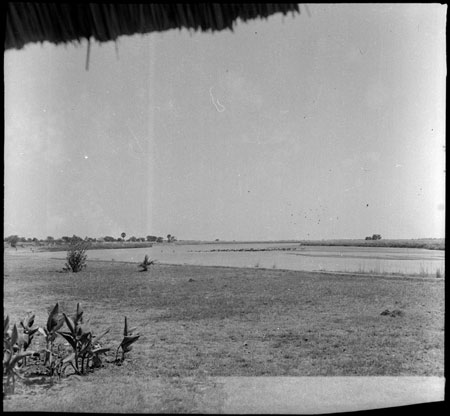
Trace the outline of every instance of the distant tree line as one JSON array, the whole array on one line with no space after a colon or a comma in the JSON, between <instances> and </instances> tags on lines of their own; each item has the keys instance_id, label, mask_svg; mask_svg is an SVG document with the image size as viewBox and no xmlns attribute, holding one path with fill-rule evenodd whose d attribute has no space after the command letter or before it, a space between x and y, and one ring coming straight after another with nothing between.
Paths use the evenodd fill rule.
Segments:
<instances>
[{"instance_id":1,"label":"distant tree line","mask_svg":"<svg viewBox=\"0 0 450 416\"><path fill-rule=\"evenodd\" d=\"M116 238L110 236L98 237L100 238L87 237L83 238L76 235L71 236L64 236L56 239L52 236L48 236L44 239L21 237L17 235L11 235L4 238L4 242L10 244L10 246L17 249L17 244L22 243L48 244L50 245L68 243L79 241L96 242L150 242L161 243L165 241L169 242L173 242L177 241L176 237L168 233L166 240L160 236L149 235L145 237L138 237L132 236L126 239L126 233L122 232L120 237Z\"/></svg>"},{"instance_id":2,"label":"distant tree line","mask_svg":"<svg viewBox=\"0 0 450 416\"><path fill-rule=\"evenodd\" d=\"M372 234L374 235L365 237L365 240L381 240L381 238L382 238L380 234Z\"/></svg>"}]
</instances>

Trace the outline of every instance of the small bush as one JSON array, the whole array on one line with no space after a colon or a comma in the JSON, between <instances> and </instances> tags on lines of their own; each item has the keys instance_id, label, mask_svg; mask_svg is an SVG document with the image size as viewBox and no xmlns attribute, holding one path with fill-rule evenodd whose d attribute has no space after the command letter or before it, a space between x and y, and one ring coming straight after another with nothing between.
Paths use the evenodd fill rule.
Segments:
<instances>
[{"instance_id":1,"label":"small bush","mask_svg":"<svg viewBox=\"0 0 450 416\"><path fill-rule=\"evenodd\" d=\"M148 255L145 255L144 260L141 264L140 264L137 266L143 270L140 271L148 271L148 266L153 265L155 261L149 259Z\"/></svg>"},{"instance_id":2,"label":"small bush","mask_svg":"<svg viewBox=\"0 0 450 416\"><path fill-rule=\"evenodd\" d=\"M70 242L69 249L67 253L66 262L64 270L69 271L76 273L80 271L86 267L86 263L87 257L86 251L89 246L88 242L72 239Z\"/></svg>"}]
</instances>

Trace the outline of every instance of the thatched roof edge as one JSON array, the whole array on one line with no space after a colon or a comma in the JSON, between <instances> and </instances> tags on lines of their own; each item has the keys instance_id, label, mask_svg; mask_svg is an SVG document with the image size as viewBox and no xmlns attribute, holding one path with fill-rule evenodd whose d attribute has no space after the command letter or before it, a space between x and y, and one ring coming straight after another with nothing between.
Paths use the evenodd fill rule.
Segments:
<instances>
[{"instance_id":1,"label":"thatched roof edge","mask_svg":"<svg viewBox=\"0 0 450 416\"><path fill-rule=\"evenodd\" d=\"M120 35L146 34L151 32L185 28L196 31L219 31L232 28L238 19L245 21L258 18L266 18L275 13L300 13L299 4L269 3L118 3L20 3L8 2L6 8L5 49L21 49L25 44L48 41L55 44L77 42L91 38L99 42L115 41Z\"/></svg>"}]
</instances>

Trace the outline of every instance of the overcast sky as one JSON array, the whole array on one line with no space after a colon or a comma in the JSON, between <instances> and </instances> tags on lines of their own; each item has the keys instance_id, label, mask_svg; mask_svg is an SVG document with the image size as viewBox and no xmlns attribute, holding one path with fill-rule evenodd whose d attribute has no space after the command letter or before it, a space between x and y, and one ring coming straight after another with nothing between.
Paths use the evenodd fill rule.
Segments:
<instances>
[{"instance_id":1,"label":"overcast sky","mask_svg":"<svg viewBox=\"0 0 450 416\"><path fill-rule=\"evenodd\" d=\"M444 237L446 6L435 4L311 4L308 15L302 5L300 15L276 15L264 20L237 24L234 32L204 33L179 30L120 38L118 43L91 44L89 70L85 69L87 44L61 46L36 44L4 53L5 93L5 235L45 238L76 234L82 237L119 236L122 231L137 237L174 235L181 239L257 240L359 238L378 233L385 238Z\"/></svg>"}]
</instances>

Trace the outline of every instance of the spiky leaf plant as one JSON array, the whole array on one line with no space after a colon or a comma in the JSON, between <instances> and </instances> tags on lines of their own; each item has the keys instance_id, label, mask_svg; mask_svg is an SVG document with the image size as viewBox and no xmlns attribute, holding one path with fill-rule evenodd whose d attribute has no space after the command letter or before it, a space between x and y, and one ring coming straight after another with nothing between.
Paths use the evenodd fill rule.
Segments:
<instances>
[{"instance_id":1,"label":"spiky leaf plant","mask_svg":"<svg viewBox=\"0 0 450 416\"><path fill-rule=\"evenodd\" d=\"M46 325L45 327L39 327L38 329L41 334L44 335L46 342L46 347L44 350L44 363L48 368L51 375L57 370L55 366L57 364L54 358L54 342L57 336L57 331L63 326L65 321L63 317L60 316L59 309L59 305L57 302L49 314Z\"/></svg>"},{"instance_id":2,"label":"spiky leaf plant","mask_svg":"<svg viewBox=\"0 0 450 416\"><path fill-rule=\"evenodd\" d=\"M6 378L4 389L5 393L14 393L15 387L15 380L16 376L22 379L22 373L23 361L26 357L34 354L34 351L24 351L24 338L20 335L16 325L14 325L10 330L9 325L9 318L7 315L4 320L4 330L3 353L2 368L3 366L3 374Z\"/></svg>"},{"instance_id":3,"label":"spiky leaf plant","mask_svg":"<svg viewBox=\"0 0 450 416\"><path fill-rule=\"evenodd\" d=\"M141 335L132 333L136 330L136 327L129 329L128 327L127 318L125 315L124 320L124 329L123 333L124 337L116 352L116 357L115 359L116 363L122 363L125 358L125 353L126 353L132 350L132 344L138 340ZM118 355L120 348L122 351L122 355L120 359L118 359Z\"/></svg>"},{"instance_id":4,"label":"spiky leaf plant","mask_svg":"<svg viewBox=\"0 0 450 416\"><path fill-rule=\"evenodd\" d=\"M155 261L149 259L148 255L145 255L144 260L138 267L142 269L141 271L148 271L148 266L153 265L154 265Z\"/></svg>"},{"instance_id":5,"label":"spiky leaf plant","mask_svg":"<svg viewBox=\"0 0 450 416\"><path fill-rule=\"evenodd\" d=\"M62 331L58 333L65 338L72 348L72 353L67 357L63 361L64 366L68 365L72 366L76 374L84 374L89 370L90 366L101 366L101 360L100 356L110 350L110 348L104 348L99 343L100 339L109 332L109 328L99 336L95 337L85 324L83 326L83 312L79 303L78 302L76 314L72 318L63 313L64 319L67 327L69 331L64 332Z\"/></svg>"}]
</instances>

